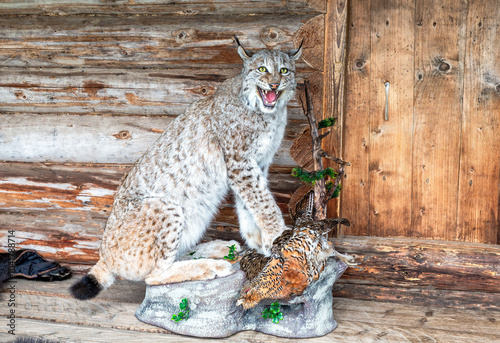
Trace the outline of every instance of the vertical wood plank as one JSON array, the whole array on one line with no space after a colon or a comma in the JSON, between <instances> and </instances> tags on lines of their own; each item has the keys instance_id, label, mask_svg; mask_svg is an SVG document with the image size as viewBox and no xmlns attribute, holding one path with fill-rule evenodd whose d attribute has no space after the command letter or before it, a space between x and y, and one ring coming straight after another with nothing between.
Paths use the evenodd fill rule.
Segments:
<instances>
[{"instance_id":1,"label":"vertical wood plank","mask_svg":"<svg viewBox=\"0 0 500 343\"><path fill-rule=\"evenodd\" d=\"M333 127L330 135L323 140L322 148L333 156L342 157L338 156L342 149L342 138L341 136L343 121L344 87L346 43L347 27L347 0L327 0L327 11L325 17L325 52L324 57L323 118L333 117L337 117L337 124ZM338 215L338 211L339 201L333 200L328 203L327 209L328 217L333 217ZM337 165L326 160L325 167L331 167L337 170Z\"/></svg>"},{"instance_id":2,"label":"vertical wood plank","mask_svg":"<svg viewBox=\"0 0 500 343\"><path fill-rule=\"evenodd\" d=\"M415 5L414 0L372 0L370 8L372 13L371 22L370 121L370 160L369 164L370 174L370 235L385 236L405 236L410 228L411 221L412 139L413 117L414 37L414 23ZM388 99L386 99L385 83L389 83Z\"/></svg>"},{"instance_id":3,"label":"vertical wood plank","mask_svg":"<svg viewBox=\"0 0 500 343\"><path fill-rule=\"evenodd\" d=\"M456 233L458 174L459 168L460 134L462 107L465 34L465 27L467 12L467 1L445 0L416 0L415 73L415 90L413 162L412 226L410 236L434 239L454 240Z\"/></svg>"},{"instance_id":4,"label":"vertical wood plank","mask_svg":"<svg viewBox=\"0 0 500 343\"><path fill-rule=\"evenodd\" d=\"M499 227L498 209L499 205L500 143L499 133L500 126L500 7L496 1L475 1L469 1L469 7L467 27L467 39L465 63L464 100L464 111L462 125L458 212L458 226L457 239L470 242L497 243L497 239Z\"/></svg>"},{"instance_id":5,"label":"vertical wood plank","mask_svg":"<svg viewBox=\"0 0 500 343\"><path fill-rule=\"evenodd\" d=\"M365 0L351 0L349 4L349 20L348 24L349 36L347 55L345 119L343 125L343 156L345 160L351 162L351 166L346 168L341 199L341 216L347 218L351 221L351 228L344 229L343 233L355 235L367 235L369 224L369 211L370 207L369 200L369 149L370 129L369 125L370 119L370 100L368 95L370 91L370 24L370 2Z\"/></svg>"}]
</instances>

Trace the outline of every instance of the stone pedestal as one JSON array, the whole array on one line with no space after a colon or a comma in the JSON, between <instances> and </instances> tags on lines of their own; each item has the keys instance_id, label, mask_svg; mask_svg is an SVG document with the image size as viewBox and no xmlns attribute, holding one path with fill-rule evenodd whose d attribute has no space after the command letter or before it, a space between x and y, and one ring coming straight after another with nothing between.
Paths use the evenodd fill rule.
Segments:
<instances>
[{"instance_id":1,"label":"stone pedestal","mask_svg":"<svg viewBox=\"0 0 500 343\"><path fill-rule=\"evenodd\" d=\"M245 311L242 307L235 305L245 280L245 274L235 265L237 269L235 273L225 277L206 281L195 281L147 287L145 299L136 312L136 317L143 322L158 326L179 334L201 337L226 337L240 331L253 330L281 337L298 338L317 337L327 334L336 328L337 324L333 317L332 304L332 287L334 283L343 273L348 266L335 258L330 258L327 262L325 269L318 280L310 285L302 295L294 297L288 300L278 300L281 306L284 319L277 324L273 323L271 319L262 319L262 312L274 301L270 300L263 300L255 307ZM189 319L176 322L171 320L172 315L180 311L179 304L183 298L187 298L190 310Z\"/></svg>"}]
</instances>

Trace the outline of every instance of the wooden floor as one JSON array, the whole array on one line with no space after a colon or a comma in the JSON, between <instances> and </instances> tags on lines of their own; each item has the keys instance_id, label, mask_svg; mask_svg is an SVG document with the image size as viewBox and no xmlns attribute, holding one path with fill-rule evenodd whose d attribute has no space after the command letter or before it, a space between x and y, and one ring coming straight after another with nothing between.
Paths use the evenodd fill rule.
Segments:
<instances>
[{"instance_id":1,"label":"wooden floor","mask_svg":"<svg viewBox=\"0 0 500 343\"><path fill-rule=\"evenodd\" d=\"M8 281L6 286L15 285L16 290L15 297L16 308L15 334L30 335L63 342L196 342L210 341L231 342L288 342L297 340L279 338L251 331L245 331L223 339L201 339L177 335L139 321L135 318L134 313L144 296L145 286L141 283L135 283L119 280L109 289L99 295L95 300L83 302L71 298L68 292L68 287L74 280L50 283L36 282L18 279L16 283ZM331 333L323 337L299 341L317 342L500 342L500 312L452 309L335 298L333 311L339 327ZM7 316L10 309L7 305L10 294L3 289L0 310L0 342L10 342L15 338L7 333Z\"/></svg>"}]
</instances>

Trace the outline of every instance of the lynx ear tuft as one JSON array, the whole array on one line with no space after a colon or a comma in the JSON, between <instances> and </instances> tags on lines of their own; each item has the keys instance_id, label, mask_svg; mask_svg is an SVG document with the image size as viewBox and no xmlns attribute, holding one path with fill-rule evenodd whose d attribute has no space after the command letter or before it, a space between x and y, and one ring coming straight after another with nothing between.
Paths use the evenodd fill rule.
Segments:
<instances>
[{"instance_id":1,"label":"lynx ear tuft","mask_svg":"<svg viewBox=\"0 0 500 343\"><path fill-rule=\"evenodd\" d=\"M253 54L245 49L243 47L240 43L237 37L238 36L234 36L235 40L238 45L238 53L242 59L244 61L252 57Z\"/></svg>"},{"instance_id":2,"label":"lynx ear tuft","mask_svg":"<svg viewBox=\"0 0 500 343\"><path fill-rule=\"evenodd\" d=\"M302 49L304 41L304 39L303 39L298 49L290 52L289 55L293 60L298 60L300 57L302 53Z\"/></svg>"}]
</instances>

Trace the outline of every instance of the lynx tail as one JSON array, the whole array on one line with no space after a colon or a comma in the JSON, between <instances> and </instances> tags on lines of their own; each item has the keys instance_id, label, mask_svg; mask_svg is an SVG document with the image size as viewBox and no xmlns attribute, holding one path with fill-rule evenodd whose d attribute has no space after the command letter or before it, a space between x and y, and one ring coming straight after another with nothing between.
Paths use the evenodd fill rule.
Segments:
<instances>
[{"instance_id":1,"label":"lynx tail","mask_svg":"<svg viewBox=\"0 0 500 343\"><path fill-rule=\"evenodd\" d=\"M105 263L100 260L91 270L88 274L72 285L70 289L71 294L77 299L82 300L86 300L91 299L98 295L100 291L110 286L114 281L114 277L113 273L109 270Z\"/></svg>"}]
</instances>

